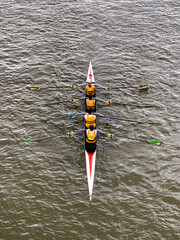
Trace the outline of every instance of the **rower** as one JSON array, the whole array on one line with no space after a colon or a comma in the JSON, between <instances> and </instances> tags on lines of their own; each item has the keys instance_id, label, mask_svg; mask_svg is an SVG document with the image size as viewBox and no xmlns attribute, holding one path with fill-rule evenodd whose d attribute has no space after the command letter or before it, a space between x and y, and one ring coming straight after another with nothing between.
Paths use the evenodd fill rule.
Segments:
<instances>
[{"instance_id":1,"label":"rower","mask_svg":"<svg viewBox=\"0 0 180 240\"><path fill-rule=\"evenodd\" d=\"M87 99L86 100L86 105L88 112L90 109L94 110L95 108L95 104L96 100L94 99L92 99L92 95L89 95Z\"/></svg>"},{"instance_id":2,"label":"rower","mask_svg":"<svg viewBox=\"0 0 180 240\"><path fill-rule=\"evenodd\" d=\"M96 143L97 130L95 130L94 125L90 125L89 129L86 130L86 142L91 144Z\"/></svg>"},{"instance_id":3,"label":"rower","mask_svg":"<svg viewBox=\"0 0 180 240\"><path fill-rule=\"evenodd\" d=\"M89 83L86 83L85 87L86 91L86 95L89 96L90 95L94 96L96 91L96 89L95 84L90 83L92 82L87 82Z\"/></svg>"},{"instance_id":4,"label":"rower","mask_svg":"<svg viewBox=\"0 0 180 240\"><path fill-rule=\"evenodd\" d=\"M89 128L91 124L92 125L94 126L95 129L96 127L96 116L93 114L92 109L89 109L88 113L85 114L84 119L85 117L86 125L85 123L86 128Z\"/></svg>"}]
</instances>

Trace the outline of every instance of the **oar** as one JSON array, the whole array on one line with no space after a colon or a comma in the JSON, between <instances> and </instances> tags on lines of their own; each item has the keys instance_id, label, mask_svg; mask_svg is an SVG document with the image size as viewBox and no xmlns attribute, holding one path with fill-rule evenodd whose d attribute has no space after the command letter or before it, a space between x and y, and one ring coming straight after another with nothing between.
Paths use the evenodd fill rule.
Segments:
<instances>
[{"instance_id":1,"label":"oar","mask_svg":"<svg viewBox=\"0 0 180 240\"><path fill-rule=\"evenodd\" d=\"M84 113L74 114L67 115L69 116L67 117L73 118L77 116L83 115L87 114L85 112Z\"/></svg>"},{"instance_id":2,"label":"oar","mask_svg":"<svg viewBox=\"0 0 180 240\"><path fill-rule=\"evenodd\" d=\"M154 106L150 105L143 105L131 104L127 103L126 105L126 103L116 102L108 100L104 100L97 98L95 98L96 100L102 102L106 103L110 105L111 104L117 104L126 106L130 106L144 108L142 107L146 108L150 108Z\"/></svg>"},{"instance_id":3,"label":"oar","mask_svg":"<svg viewBox=\"0 0 180 240\"><path fill-rule=\"evenodd\" d=\"M117 102L115 102L107 100L108 101L102 101L105 103L110 104L108 105L112 104L112 103L121 105L126 106L130 106L142 108L150 108L154 106L148 105L140 105L132 104L128 104Z\"/></svg>"},{"instance_id":4,"label":"oar","mask_svg":"<svg viewBox=\"0 0 180 240\"><path fill-rule=\"evenodd\" d=\"M33 86L31 87L27 87L28 90L35 91L43 90L52 89L65 88L69 88L69 87L74 88L78 87L77 88L81 86L86 85L84 83L82 84L77 84L79 85L75 84L74 84L66 86L59 86L45 87L37 87Z\"/></svg>"},{"instance_id":5,"label":"oar","mask_svg":"<svg viewBox=\"0 0 180 240\"><path fill-rule=\"evenodd\" d=\"M61 117L65 118L66 117L73 118L77 116L83 115L87 114L84 112L77 114L71 114L67 115L61 112L62 113L57 114L61 116L59 117L52 117L44 119L42 119L40 120L45 122L58 119Z\"/></svg>"},{"instance_id":6,"label":"oar","mask_svg":"<svg viewBox=\"0 0 180 240\"><path fill-rule=\"evenodd\" d=\"M105 87L98 84L96 84L97 88L98 88L98 87L106 90L117 89L137 89L141 91L142 90L148 90L149 89L148 85L143 85L132 87L134 86L124 86L120 87L122 86L118 87Z\"/></svg>"},{"instance_id":7,"label":"oar","mask_svg":"<svg viewBox=\"0 0 180 240\"><path fill-rule=\"evenodd\" d=\"M157 123L153 122L142 122L144 121L140 122L142 121L137 121L129 119L125 119L116 117L108 116L103 116L106 118L110 120L116 119L119 120L124 121L137 123L142 124L146 124L157 125ZM102 117L101 115L100 117Z\"/></svg>"},{"instance_id":8,"label":"oar","mask_svg":"<svg viewBox=\"0 0 180 240\"><path fill-rule=\"evenodd\" d=\"M146 140L134 138L127 137L119 135L116 136L119 137L132 140L139 141L151 144L154 144L159 146L163 143L159 140ZM107 135L112 138L114 135L115 134L108 133Z\"/></svg>"},{"instance_id":9,"label":"oar","mask_svg":"<svg viewBox=\"0 0 180 240\"><path fill-rule=\"evenodd\" d=\"M23 143L28 142L37 142L48 139L58 137L63 135L54 135L52 136L46 137L32 140L21 140L19 141ZM68 132L67 135L69 135L69 136L73 134L74 134L73 130L72 132Z\"/></svg>"},{"instance_id":10,"label":"oar","mask_svg":"<svg viewBox=\"0 0 180 240\"><path fill-rule=\"evenodd\" d=\"M54 102L52 103L44 104L44 106L47 106L61 103L70 102L72 103L78 101L79 100L86 99L84 98L76 98L78 99L73 99L61 101Z\"/></svg>"},{"instance_id":11,"label":"oar","mask_svg":"<svg viewBox=\"0 0 180 240\"><path fill-rule=\"evenodd\" d=\"M32 87L34 86L30 87L27 87L28 90L33 91L38 91L42 90L55 89L62 88L60 89L65 88L70 88L68 87L75 88L79 86L75 85L70 85L68 86L61 86L47 87L40 87L42 88L38 87Z\"/></svg>"}]
</instances>

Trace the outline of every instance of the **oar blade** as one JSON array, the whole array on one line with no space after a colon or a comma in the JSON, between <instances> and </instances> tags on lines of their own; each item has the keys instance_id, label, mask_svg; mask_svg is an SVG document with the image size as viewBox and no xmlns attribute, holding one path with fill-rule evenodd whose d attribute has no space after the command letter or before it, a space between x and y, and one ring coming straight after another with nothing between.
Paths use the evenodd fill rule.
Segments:
<instances>
[{"instance_id":1,"label":"oar blade","mask_svg":"<svg viewBox=\"0 0 180 240\"><path fill-rule=\"evenodd\" d=\"M149 105L146 105L142 107L146 108L151 108L153 106Z\"/></svg>"},{"instance_id":2,"label":"oar blade","mask_svg":"<svg viewBox=\"0 0 180 240\"><path fill-rule=\"evenodd\" d=\"M31 140L21 140L19 141L23 143L28 142L34 142Z\"/></svg>"},{"instance_id":3,"label":"oar blade","mask_svg":"<svg viewBox=\"0 0 180 240\"><path fill-rule=\"evenodd\" d=\"M72 114L68 115L68 117L72 118L76 116L75 114Z\"/></svg>"},{"instance_id":4,"label":"oar blade","mask_svg":"<svg viewBox=\"0 0 180 240\"><path fill-rule=\"evenodd\" d=\"M80 99L71 99L69 101L71 102L75 102L79 100Z\"/></svg>"},{"instance_id":5,"label":"oar blade","mask_svg":"<svg viewBox=\"0 0 180 240\"><path fill-rule=\"evenodd\" d=\"M158 123L154 122L148 122L148 124L154 125L158 125Z\"/></svg>"},{"instance_id":6,"label":"oar blade","mask_svg":"<svg viewBox=\"0 0 180 240\"><path fill-rule=\"evenodd\" d=\"M112 87L106 87L103 89L108 90L112 89L110 88Z\"/></svg>"},{"instance_id":7,"label":"oar blade","mask_svg":"<svg viewBox=\"0 0 180 240\"><path fill-rule=\"evenodd\" d=\"M38 87L27 87L28 90L33 91L39 91L41 89Z\"/></svg>"},{"instance_id":8,"label":"oar blade","mask_svg":"<svg viewBox=\"0 0 180 240\"><path fill-rule=\"evenodd\" d=\"M113 102L111 101L108 100L104 101L104 103L111 104Z\"/></svg>"},{"instance_id":9,"label":"oar blade","mask_svg":"<svg viewBox=\"0 0 180 240\"><path fill-rule=\"evenodd\" d=\"M141 85L138 87L139 91L141 91L146 90L146 92L149 88L148 85Z\"/></svg>"},{"instance_id":10,"label":"oar blade","mask_svg":"<svg viewBox=\"0 0 180 240\"><path fill-rule=\"evenodd\" d=\"M116 118L113 118L115 117L110 116L106 116L106 118L111 120Z\"/></svg>"},{"instance_id":11,"label":"oar blade","mask_svg":"<svg viewBox=\"0 0 180 240\"><path fill-rule=\"evenodd\" d=\"M157 140L148 140L147 142L150 144L154 144L160 146L161 145L161 141Z\"/></svg>"},{"instance_id":12,"label":"oar blade","mask_svg":"<svg viewBox=\"0 0 180 240\"><path fill-rule=\"evenodd\" d=\"M73 135L75 133L72 131L70 132L68 132L67 135Z\"/></svg>"},{"instance_id":13,"label":"oar blade","mask_svg":"<svg viewBox=\"0 0 180 240\"><path fill-rule=\"evenodd\" d=\"M107 135L112 138L114 135L115 134L108 133Z\"/></svg>"}]
</instances>

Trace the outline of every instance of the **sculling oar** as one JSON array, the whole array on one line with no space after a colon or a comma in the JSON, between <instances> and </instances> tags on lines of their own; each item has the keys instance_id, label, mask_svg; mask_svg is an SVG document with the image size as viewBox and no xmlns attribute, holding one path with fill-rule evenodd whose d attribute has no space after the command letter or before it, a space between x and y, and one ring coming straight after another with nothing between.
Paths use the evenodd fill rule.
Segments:
<instances>
[{"instance_id":1,"label":"sculling oar","mask_svg":"<svg viewBox=\"0 0 180 240\"><path fill-rule=\"evenodd\" d=\"M21 140L19 141L23 143L28 142L26 143L33 142L37 142L48 139L58 137L63 135L54 135L52 136L46 137L32 140ZM73 132L68 132L67 135L69 135L69 136L75 133ZM65 134L64 136L66 136Z\"/></svg>"},{"instance_id":2,"label":"sculling oar","mask_svg":"<svg viewBox=\"0 0 180 240\"><path fill-rule=\"evenodd\" d=\"M83 113L84 112L77 114L72 114L68 115L68 117L73 118L77 116L83 115L87 114L85 112Z\"/></svg>"},{"instance_id":3,"label":"sculling oar","mask_svg":"<svg viewBox=\"0 0 180 240\"><path fill-rule=\"evenodd\" d=\"M157 125L157 123L153 122L142 122L144 121L140 122L142 121L137 121L129 119L125 119L116 117L108 116L101 116L99 117L104 117L110 120L116 119L119 120L124 121L137 123L142 124L146 124Z\"/></svg>"},{"instance_id":4,"label":"sculling oar","mask_svg":"<svg viewBox=\"0 0 180 240\"><path fill-rule=\"evenodd\" d=\"M62 113L57 114L64 118L65 117L73 118L77 116L83 115L87 114L84 112L77 114L71 114L67 115L61 112ZM45 122L58 119L61 117L49 117L51 118L42 119L40 120Z\"/></svg>"},{"instance_id":5,"label":"sculling oar","mask_svg":"<svg viewBox=\"0 0 180 240\"><path fill-rule=\"evenodd\" d=\"M55 90L59 88L63 89L64 88L70 88L68 87L75 88L79 86L75 85L70 85L68 86L61 86L47 87L40 87L42 88L38 87L27 87L28 90L33 91L37 91L51 89L55 89Z\"/></svg>"},{"instance_id":6,"label":"sculling oar","mask_svg":"<svg viewBox=\"0 0 180 240\"><path fill-rule=\"evenodd\" d=\"M137 89L141 91L142 90L148 90L149 89L148 85L142 85L134 87L132 86L124 86L120 87L122 86L118 87L105 87L98 84L94 84L97 86L98 89L98 87L106 90L117 89Z\"/></svg>"},{"instance_id":7,"label":"sculling oar","mask_svg":"<svg viewBox=\"0 0 180 240\"><path fill-rule=\"evenodd\" d=\"M151 144L154 144L159 146L163 143L159 140L148 140L133 138L127 137L119 135L116 136L119 137L132 140L139 141ZM112 138L114 135L115 134L108 133L107 135Z\"/></svg>"},{"instance_id":8,"label":"sculling oar","mask_svg":"<svg viewBox=\"0 0 180 240\"><path fill-rule=\"evenodd\" d=\"M36 87L34 86L30 87L26 87L27 89L33 91L33 90L36 91L42 90L53 89L63 88L67 88L71 87L72 88L76 88L77 86L77 88L81 86L86 85L84 83L82 84L77 84L79 85L75 84L70 85L66 86L61 85L63 86L59 86L45 87Z\"/></svg>"},{"instance_id":9,"label":"sculling oar","mask_svg":"<svg viewBox=\"0 0 180 240\"><path fill-rule=\"evenodd\" d=\"M52 103L45 104L43 105L47 106L55 104L63 103L67 102L71 102L71 103L75 102L79 100L86 99L84 98L78 98L80 99L76 98L78 99L73 99L61 101L54 102Z\"/></svg>"},{"instance_id":10,"label":"sculling oar","mask_svg":"<svg viewBox=\"0 0 180 240\"><path fill-rule=\"evenodd\" d=\"M102 101L105 103L110 104L108 105L113 104L117 104L126 106L130 106L142 108L150 108L154 106L150 105L140 105L132 104L128 104L117 102L115 102L107 100L108 101Z\"/></svg>"}]
</instances>

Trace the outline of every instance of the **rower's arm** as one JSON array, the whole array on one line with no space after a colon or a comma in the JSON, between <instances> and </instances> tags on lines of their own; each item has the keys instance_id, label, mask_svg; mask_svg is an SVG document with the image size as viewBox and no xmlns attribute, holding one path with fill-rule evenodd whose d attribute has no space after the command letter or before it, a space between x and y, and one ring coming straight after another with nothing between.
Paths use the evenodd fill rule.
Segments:
<instances>
[{"instance_id":1,"label":"rower's arm","mask_svg":"<svg viewBox=\"0 0 180 240\"><path fill-rule=\"evenodd\" d=\"M93 84L92 83L92 87L95 91L96 90L96 86Z\"/></svg>"}]
</instances>

